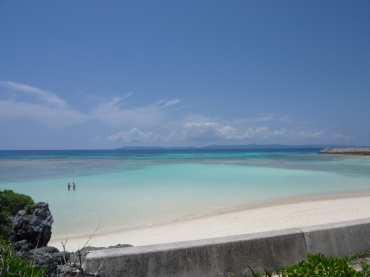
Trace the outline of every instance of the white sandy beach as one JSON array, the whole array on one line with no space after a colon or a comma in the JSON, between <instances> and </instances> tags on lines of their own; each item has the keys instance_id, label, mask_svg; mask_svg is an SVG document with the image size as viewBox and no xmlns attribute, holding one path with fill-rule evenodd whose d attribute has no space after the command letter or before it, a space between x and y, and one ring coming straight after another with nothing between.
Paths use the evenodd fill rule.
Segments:
<instances>
[{"instance_id":1,"label":"white sandy beach","mask_svg":"<svg viewBox=\"0 0 370 277\"><path fill-rule=\"evenodd\" d=\"M227 236L298 227L357 219L370 217L370 192L363 193L322 195L310 196L278 200L258 203L226 209L209 214L202 214L185 217L169 222L163 222L131 229L113 230L109 232L96 232L89 243L90 246L105 247L120 244L130 244L135 246L156 244ZM85 236L69 237L66 250L72 251L82 247L92 234L86 234ZM65 241L67 238L52 238L48 245L61 249L61 241Z\"/></svg>"}]
</instances>

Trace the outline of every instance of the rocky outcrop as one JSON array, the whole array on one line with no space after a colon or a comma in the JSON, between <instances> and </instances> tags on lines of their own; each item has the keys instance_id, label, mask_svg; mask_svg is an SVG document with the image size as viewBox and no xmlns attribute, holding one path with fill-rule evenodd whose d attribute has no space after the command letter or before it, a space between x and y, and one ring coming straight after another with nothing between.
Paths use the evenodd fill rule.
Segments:
<instances>
[{"instance_id":1,"label":"rocky outcrop","mask_svg":"<svg viewBox=\"0 0 370 277\"><path fill-rule=\"evenodd\" d=\"M10 235L10 239L15 242L26 240L31 246L31 248L42 247L46 246L49 241L51 237L51 228L53 221L53 219L47 203L39 202L34 205L31 212L27 213L25 210L21 210L16 214L12 220L12 229Z\"/></svg>"},{"instance_id":2,"label":"rocky outcrop","mask_svg":"<svg viewBox=\"0 0 370 277\"><path fill-rule=\"evenodd\" d=\"M86 256L89 251L104 249L104 247L86 247L74 253L70 253L65 251L59 251L57 248L48 246L47 245L51 237L51 228L53 219L47 203L40 202L35 204L30 211L20 210L12 220L12 229L9 238L15 242L14 249L17 256L29 262L48 269L48 277L78 276L99 276L99 273L88 273L84 271L86 260ZM110 248L120 248L132 246L126 244L107 247Z\"/></svg>"},{"instance_id":3,"label":"rocky outcrop","mask_svg":"<svg viewBox=\"0 0 370 277\"><path fill-rule=\"evenodd\" d=\"M325 149L320 151L319 154L339 154L356 155L370 155L370 148L325 148Z\"/></svg>"},{"instance_id":4,"label":"rocky outcrop","mask_svg":"<svg viewBox=\"0 0 370 277\"><path fill-rule=\"evenodd\" d=\"M60 252L57 248L48 246L43 247L39 248L33 248L33 245L26 240L22 240L14 243L14 248L16 255L30 263L36 264L41 267L48 269L49 276L70 276L62 273L65 271L63 270L68 268L68 264L70 260L70 253L66 252ZM70 274L71 269L66 271Z\"/></svg>"},{"instance_id":5,"label":"rocky outcrop","mask_svg":"<svg viewBox=\"0 0 370 277\"><path fill-rule=\"evenodd\" d=\"M107 249L103 247L86 247L76 252L72 253L61 251L61 252L56 248L47 246L41 248L37 248L29 250L29 246L26 240L15 243L16 254L24 259L37 265L48 269L48 277L64 277L77 276L84 277L93 276L98 277L100 276L99 272L93 273L88 273L85 271L86 257L87 253L91 251L105 249ZM108 247L107 248L122 248L132 246L124 243L124 245L119 244L119 245Z\"/></svg>"}]
</instances>

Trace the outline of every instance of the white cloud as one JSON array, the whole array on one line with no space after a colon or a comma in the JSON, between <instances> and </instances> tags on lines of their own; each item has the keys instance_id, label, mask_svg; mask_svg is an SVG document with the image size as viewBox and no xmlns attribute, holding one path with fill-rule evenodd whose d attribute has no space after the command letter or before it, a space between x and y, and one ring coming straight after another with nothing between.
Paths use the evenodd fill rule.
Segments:
<instances>
[{"instance_id":1,"label":"white cloud","mask_svg":"<svg viewBox=\"0 0 370 277\"><path fill-rule=\"evenodd\" d=\"M183 131L173 131L164 139L168 141L226 141L235 140L248 142L249 141L270 140L282 138L291 140L299 138L323 138L324 134L321 132L312 132L296 131L284 129L278 130L271 130L267 127L263 126L262 127L250 128L244 130L233 127L229 125L222 124L215 122L191 122L183 125Z\"/></svg>"},{"instance_id":2,"label":"white cloud","mask_svg":"<svg viewBox=\"0 0 370 277\"><path fill-rule=\"evenodd\" d=\"M122 108L121 100L124 98L116 97L111 100L104 102L95 107L90 114L92 118L93 118L109 126L113 127L128 126L128 127L137 126L143 127L159 125L165 120L166 113L165 108L176 104L180 101L176 99L167 102L163 101L156 102L155 104L144 107L134 108Z\"/></svg>"},{"instance_id":3,"label":"white cloud","mask_svg":"<svg viewBox=\"0 0 370 277\"><path fill-rule=\"evenodd\" d=\"M0 81L0 85L6 87L11 90L23 93L34 95L38 97L38 99L49 105L54 106L60 108L68 108L68 106L65 102L65 101L59 98L56 94L27 85L12 82L6 81Z\"/></svg>"},{"instance_id":4,"label":"white cloud","mask_svg":"<svg viewBox=\"0 0 370 277\"><path fill-rule=\"evenodd\" d=\"M265 124L269 122L280 123L290 123L294 122L291 120L289 115L277 116L276 116L272 114L258 114L260 115L254 117L241 119L242 118L236 118L230 121L224 121L227 123L236 126L240 126L253 125L260 124L263 122L267 122L263 124Z\"/></svg>"},{"instance_id":5,"label":"white cloud","mask_svg":"<svg viewBox=\"0 0 370 277\"><path fill-rule=\"evenodd\" d=\"M228 125L224 126L219 124L215 122L209 122L203 123L191 122L193 123L188 123L184 124L185 130L183 133L183 140L196 141L210 141L225 140L234 139L238 130Z\"/></svg>"},{"instance_id":6,"label":"white cloud","mask_svg":"<svg viewBox=\"0 0 370 277\"><path fill-rule=\"evenodd\" d=\"M320 138L324 137L324 133L322 132L312 132L298 131L286 130L284 127L283 129L274 131L273 134L273 135L277 137L290 138Z\"/></svg>"},{"instance_id":7,"label":"white cloud","mask_svg":"<svg viewBox=\"0 0 370 277\"><path fill-rule=\"evenodd\" d=\"M168 107L178 104L180 100L176 99L169 101L159 101L151 105L145 107L131 108L122 108L124 99L132 95L132 92L120 97L115 97L108 101L106 100L102 101L89 112L85 113L75 110L69 107L66 102L55 94L32 86L6 81L0 81L1 86L15 93L15 99L0 100L0 119L7 120L5 119L31 120L40 124L44 125L57 127L78 124L82 123L89 120L96 120L108 126L115 127L125 126L130 127L157 126L165 122ZM27 94L34 97L26 101L18 99L21 94Z\"/></svg>"},{"instance_id":8,"label":"white cloud","mask_svg":"<svg viewBox=\"0 0 370 277\"><path fill-rule=\"evenodd\" d=\"M345 140L349 139L352 139L356 138L354 136L350 136L341 134L336 134L332 136L332 138L337 139L347 139Z\"/></svg>"},{"instance_id":9,"label":"white cloud","mask_svg":"<svg viewBox=\"0 0 370 277\"><path fill-rule=\"evenodd\" d=\"M30 120L38 123L44 125L52 127L56 127L79 124L87 121L89 117L77 111L67 109L51 107L46 105L37 104L22 102L16 102L12 100L0 100L0 119Z\"/></svg>"},{"instance_id":10,"label":"white cloud","mask_svg":"<svg viewBox=\"0 0 370 277\"><path fill-rule=\"evenodd\" d=\"M165 104L161 107L163 108L174 105L178 104L180 101L179 99L173 99L173 100L165 102Z\"/></svg>"},{"instance_id":11,"label":"white cloud","mask_svg":"<svg viewBox=\"0 0 370 277\"><path fill-rule=\"evenodd\" d=\"M268 128L266 127L259 127L254 129L252 128L248 128L247 131L245 131L243 135L242 135L237 138L244 139L264 139L270 136L271 134Z\"/></svg>"},{"instance_id":12,"label":"white cloud","mask_svg":"<svg viewBox=\"0 0 370 277\"><path fill-rule=\"evenodd\" d=\"M16 99L19 93L26 94L34 96L35 100L34 102L27 102L14 99L8 100L0 100L0 119L4 120L8 119L25 120L30 120L43 125L57 127L78 124L82 123L88 120L90 117L78 111L69 108L65 101L60 98L54 93L46 91L27 85L6 81L0 81L0 86L5 87L16 93Z\"/></svg>"},{"instance_id":13,"label":"white cloud","mask_svg":"<svg viewBox=\"0 0 370 277\"><path fill-rule=\"evenodd\" d=\"M155 133L147 132L147 133L140 131L138 128L134 128L127 132L119 132L116 134L108 137L106 140L111 141L118 141L137 142L146 142L158 139L159 136L154 134Z\"/></svg>"}]
</instances>

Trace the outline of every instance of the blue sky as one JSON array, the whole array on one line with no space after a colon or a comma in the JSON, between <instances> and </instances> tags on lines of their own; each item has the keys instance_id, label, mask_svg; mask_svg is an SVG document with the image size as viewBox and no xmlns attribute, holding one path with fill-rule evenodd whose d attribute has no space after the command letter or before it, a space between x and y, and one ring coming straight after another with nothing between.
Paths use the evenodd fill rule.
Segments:
<instances>
[{"instance_id":1,"label":"blue sky","mask_svg":"<svg viewBox=\"0 0 370 277\"><path fill-rule=\"evenodd\" d=\"M156 145L165 146L198 146L218 144L280 143L285 144L341 144L370 145L370 0L350 1L207 1L67 1L0 1L0 149L108 149L126 146Z\"/></svg>"}]
</instances>

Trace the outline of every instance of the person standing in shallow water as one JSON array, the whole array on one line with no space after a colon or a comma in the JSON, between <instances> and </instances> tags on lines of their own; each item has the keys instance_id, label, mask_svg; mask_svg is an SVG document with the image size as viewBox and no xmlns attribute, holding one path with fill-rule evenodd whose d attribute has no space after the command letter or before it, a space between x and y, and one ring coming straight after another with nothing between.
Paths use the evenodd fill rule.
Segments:
<instances>
[{"instance_id":1,"label":"person standing in shallow water","mask_svg":"<svg viewBox=\"0 0 370 277\"><path fill-rule=\"evenodd\" d=\"M68 190L70 190L71 186L69 182L68 185Z\"/></svg>"},{"instance_id":2,"label":"person standing in shallow water","mask_svg":"<svg viewBox=\"0 0 370 277\"><path fill-rule=\"evenodd\" d=\"M73 184L73 190L76 190L76 187L74 181Z\"/></svg>"}]
</instances>

